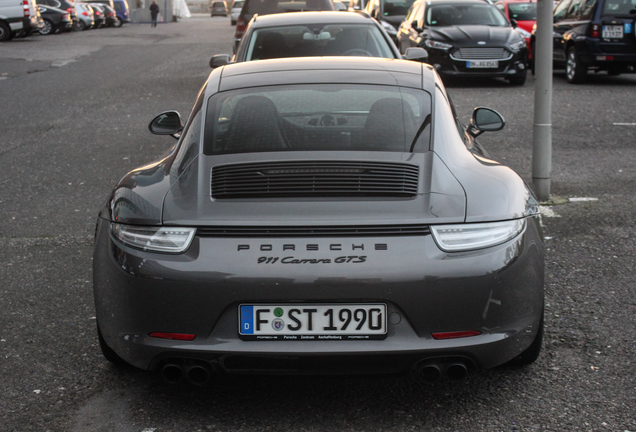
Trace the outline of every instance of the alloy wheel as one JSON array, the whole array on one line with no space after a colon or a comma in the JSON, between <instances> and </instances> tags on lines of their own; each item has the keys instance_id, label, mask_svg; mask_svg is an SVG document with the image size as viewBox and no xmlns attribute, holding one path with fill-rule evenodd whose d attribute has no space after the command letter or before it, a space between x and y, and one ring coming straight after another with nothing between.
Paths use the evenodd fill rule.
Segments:
<instances>
[{"instance_id":1,"label":"alloy wheel","mask_svg":"<svg viewBox=\"0 0 636 432\"><path fill-rule=\"evenodd\" d=\"M43 20L44 24L44 26L38 31L43 35L48 35L52 33L52 26L51 22L47 20Z\"/></svg>"}]
</instances>

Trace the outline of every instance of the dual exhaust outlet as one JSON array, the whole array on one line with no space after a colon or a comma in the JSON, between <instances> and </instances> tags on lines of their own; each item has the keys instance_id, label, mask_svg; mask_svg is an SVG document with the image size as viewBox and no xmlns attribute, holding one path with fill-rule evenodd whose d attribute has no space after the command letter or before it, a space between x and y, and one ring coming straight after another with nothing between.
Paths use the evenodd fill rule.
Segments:
<instances>
[{"instance_id":1,"label":"dual exhaust outlet","mask_svg":"<svg viewBox=\"0 0 636 432\"><path fill-rule=\"evenodd\" d=\"M451 381L462 381L468 374L468 365L462 361L457 361L447 362L430 360L428 361L421 361L415 365L415 373L418 380L427 383L433 383L445 378Z\"/></svg>"},{"instance_id":2,"label":"dual exhaust outlet","mask_svg":"<svg viewBox=\"0 0 636 432\"><path fill-rule=\"evenodd\" d=\"M211 366L204 362L198 362L190 364L182 364L178 362L167 362L161 369L161 376L166 383L172 384L176 384L186 379L191 383L198 386L202 386L208 382L212 376L213 370Z\"/></svg>"}]
</instances>

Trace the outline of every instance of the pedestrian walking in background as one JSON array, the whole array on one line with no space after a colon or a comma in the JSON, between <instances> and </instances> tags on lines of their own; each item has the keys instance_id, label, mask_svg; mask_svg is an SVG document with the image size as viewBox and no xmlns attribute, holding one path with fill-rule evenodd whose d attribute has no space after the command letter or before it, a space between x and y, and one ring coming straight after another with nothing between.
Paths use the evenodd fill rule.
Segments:
<instances>
[{"instance_id":1,"label":"pedestrian walking in background","mask_svg":"<svg viewBox=\"0 0 636 432\"><path fill-rule=\"evenodd\" d=\"M156 27L157 25L157 17L159 13L160 9L155 0L153 0L153 1L150 7L151 19L151 27Z\"/></svg>"}]
</instances>

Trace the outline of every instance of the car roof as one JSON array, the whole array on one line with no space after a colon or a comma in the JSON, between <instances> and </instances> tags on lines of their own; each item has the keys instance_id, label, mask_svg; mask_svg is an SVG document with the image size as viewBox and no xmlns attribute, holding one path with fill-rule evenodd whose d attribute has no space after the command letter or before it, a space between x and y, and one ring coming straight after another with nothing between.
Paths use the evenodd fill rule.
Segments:
<instances>
[{"instance_id":1,"label":"car roof","mask_svg":"<svg viewBox=\"0 0 636 432\"><path fill-rule=\"evenodd\" d=\"M433 93L436 80L436 74L430 65L412 61L393 59L358 57L299 57L235 63L215 69L210 76L207 88L208 95L221 91L252 87L292 84L320 84L327 83L389 85L409 87L427 90L429 93Z\"/></svg>"},{"instance_id":2,"label":"car roof","mask_svg":"<svg viewBox=\"0 0 636 432\"><path fill-rule=\"evenodd\" d=\"M286 13L270 14L261 16L257 16L251 24L254 28L275 26L284 25L301 25L317 23L326 24L366 24L373 23L373 19L368 14L359 12L329 11L310 11L299 13Z\"/></svg>"}]
</instances>

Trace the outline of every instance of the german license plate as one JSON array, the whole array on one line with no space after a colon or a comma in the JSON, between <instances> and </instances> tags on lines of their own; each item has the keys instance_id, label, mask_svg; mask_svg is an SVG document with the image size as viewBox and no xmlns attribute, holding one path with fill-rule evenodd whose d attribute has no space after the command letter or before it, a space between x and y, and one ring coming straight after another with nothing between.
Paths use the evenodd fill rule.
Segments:
<instances>
[{"instance_id":1,"label":"german license plate","mask_svg":"<svg viewBox=\"0 0 636 432\"><path fill-rule=\"evenodd\" d=\"M283 305L269 304L241 304L238 311L239 317L239 337L244 340L321 340L384 339L386 335L386 313L387 308L386 304L287 304Z\"/></svg>"},{"instance_id":2,"label":"german license plate","mask_svg":"<svg viewBox=\"0 0 636 432\"><path fill-rule=\"evenodd\" d=\"M481 60L477 61L467 61L466 63L466 67L469 68L498 68L498 61L496 60Z\"/></svg>"},{"instance_id":3,"label":"german license plate","mask_svg":"<svg viewBox=\"0 0 636 432\"><path fill-rule=\"evenodd\" d=\"M619 39L624 37L623 25L607 25L602 27L602 37L605 39Z\"/></svg>"}]
</instances>

